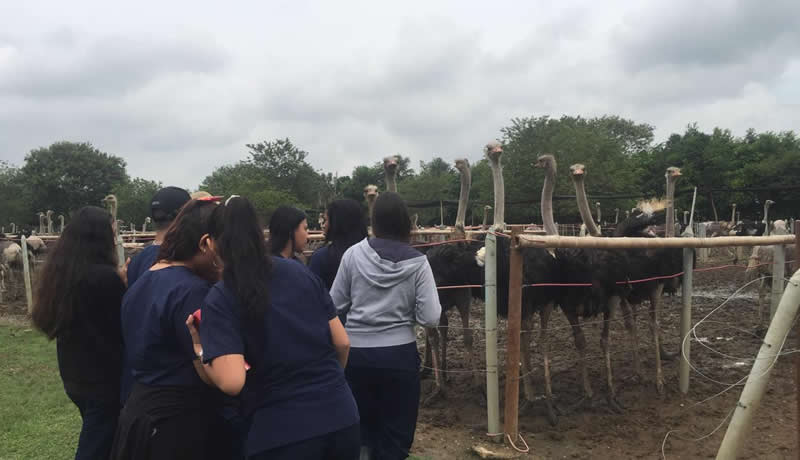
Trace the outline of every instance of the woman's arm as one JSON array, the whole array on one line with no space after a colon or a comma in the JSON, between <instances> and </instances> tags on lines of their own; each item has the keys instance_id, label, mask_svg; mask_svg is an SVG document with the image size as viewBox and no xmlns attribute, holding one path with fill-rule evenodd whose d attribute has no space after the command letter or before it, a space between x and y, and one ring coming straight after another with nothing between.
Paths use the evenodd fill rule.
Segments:
<instances>
[{"instance_id":1,"label":"woman's arm","mask_svg":"<svg viewBox=\"0 0 800 460\"><path fill-rule=\"evenodd\" d=\"M435 282L430 265L426 262L416 274L416 307L415 311L416 321L421 325L425 327L434 327L438 326L441 315L441 307Z\"/></svg>"},{"instance_id":2,"label":"woman's arm","mask_svg":"<svg viewBox=\"0 0 800 460\"><path fill-rule=\"evenodd\" d=\"M331 289L330 294L336 308L337 314L346 314L350 309L352 305L351 290L350 269L349 256L350 254L348 250L343 256Z\"/></svg>"},{"instance_id":3,"label":"woman's arm","mask_svg":"<svg viewBox=\"0 0 800 460\"><path fill-rule=\"evenodd\" d=\"M336 350L339 361L343 368L347 367L348 355L349 357L350 343L349 338L345 330L338 317L335 317L329 321L329 326L331 333L333 346Z\"/></svg>"},{"instance_id":4,"label":"woman's arm","mask_svg":"<svg viewBox=\"0 0 800 460\"><path fill-rule=\"evenodd\" d=\"M244 385L246 378L246 373L244 360L244 356L240 354L232 354L219 356L213 359L213 361L203 364L202 361L202 346L199 335L194 323L194 317L190 314L186 321L186 325L190 333L195 353L201 359L196 359L193 363L196 370L201 379L208 384L212 384L228 395L235 396L240 393Z\"/></svg>"}]
</instances>

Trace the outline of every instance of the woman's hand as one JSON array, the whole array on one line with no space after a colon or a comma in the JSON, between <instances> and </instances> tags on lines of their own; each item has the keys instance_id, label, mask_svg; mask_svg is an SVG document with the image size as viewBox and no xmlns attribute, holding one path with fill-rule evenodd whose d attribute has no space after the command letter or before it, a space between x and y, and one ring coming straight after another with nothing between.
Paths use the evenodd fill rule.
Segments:
<instances>
[{"instance_id":1,"label":"woman's hand","mask_svg":"<svg viewBox=\"0 0 800 460\"><path fill-rule=\"evenodd\" d=\"M125 266L120 267L118 271L118 273L123 282L126 287L128 287L128 279L127 275L128 267L131 261L131 257L128 257L124 265Z\"/></svg>"},{"instance_id":2,"label":"woman's hand","mask_svg":"<svg viewBox=\"0 0 800 460\"><path fill-rule=\"evenodd\" d=\"M200 339L199 333L195 325L193 315L190 314L187 318L185 323L189 331L192 341L195 354L197 356L201 355L202 351L202 345Z\"/></svg>"}]
</instances>

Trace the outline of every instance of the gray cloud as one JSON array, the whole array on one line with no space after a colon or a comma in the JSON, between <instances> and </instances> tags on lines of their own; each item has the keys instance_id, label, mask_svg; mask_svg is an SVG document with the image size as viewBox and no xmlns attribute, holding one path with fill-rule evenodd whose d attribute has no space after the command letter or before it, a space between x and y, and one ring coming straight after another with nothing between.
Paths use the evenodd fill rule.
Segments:
<instances>
[{"instance_id":1,"label":"gray cloud","mask_svg":"<svg viewBox=\"0 0 800 460\"><path fill-rule=\"evenodd\" d=\"M30 12L27 24L0 23L0 138L4 139L2 158L20 164L26 151L62 139L92 141L98 148L125 157L131 174L194 188L214 167L246 157L245 143L286 136L309 153L314 167L346 174L357 164L370 164L390 153L403 153L417 162L440 155L448 160L462 156L477 160L486 141L500 136L499 129L516 116L617 114L657 126L660 139L694 121L706 130L721 125L741 135L747 127L776 130L796 128L800 117L796 80L800 73L799 31L790 26L798 14L796 2L698 4L683 1L594 3L578 0L566 8L543 4L528 11L513 2L498 2L490 9L477 2L417 2L395 8L370 7L344 1L332 6L253 6L244 13L164 5L158 18L148 17L146 4L116 15L94 4L106 20L88 25L76 12L65 26L62 11L40 17L40 10Z\"/></svg>"}]
</instances>

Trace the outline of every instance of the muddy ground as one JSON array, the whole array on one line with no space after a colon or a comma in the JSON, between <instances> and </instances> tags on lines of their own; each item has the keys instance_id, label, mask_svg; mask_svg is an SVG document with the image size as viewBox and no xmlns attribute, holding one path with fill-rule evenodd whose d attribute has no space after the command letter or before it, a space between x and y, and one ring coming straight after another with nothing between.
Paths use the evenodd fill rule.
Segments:
<instances>
[{"instance_id":1,"label":"muddy ground","mask_svg":"<svg viewBox=\"0 0 800 460\"><path fill-rule=\"evenodd\" d=\"M726 391L727 383L737 382L748 373L761 342L755 334L757 294L753 287L735 296L696 329L702 343L692 342L692 361L697 370L692 372L690 393L684 397L678 390L678 359L664 361L665 395L659 398L654 385L654 355L646 305L638 311L639 351L646 382L635 381L630 342L621 321L613 323L611 329L612 363L619 401L624 408L622 415L611 411L605 400L605 375L600 338L602 324L597 320L584 327L589 351L587 361L595 396L591 405L560 415L557 427L549 424L544 410L539 331L535 330L533 343L534 381L538 397L536 404L519 416L520 431L531 450L525 458L661 458L662 452L670 459L714 458L727 426L726 418L735 406L741 391L740 385ZM471 452L472 446L481 445L500 452L503 448L488 441L483 389L485 362L484 336L479 330L483 323L483 304L474 303L469 324L474 330L476 361L467 369L461 330L451 328L448 356L451 371L446 396L421 409L413 453L423 458L440 459L476 458ZM778 459L797 458L797 427L793 356L789 353L776 362L750 437L740 458ZM551 321L551 372L556 405L565 410L581 398L580 370L571 332L563 314L555 312ZM697 323L731 296L744 284L744 266L695 273L693 323ZM680 343L679 330L681 297L664 297L661 321L666 350L677 351ZM15 300L8 291L0 308L0 322L25 322L25 295L19 290ZM500 382L501 394L504 387L505 320L499 323ZM723 253L704 266L716 266L731 262ZM799 349L796 336L791 334L786 343L786 350ZM423 398L430 393L433 383L430 378L423 381ZM450 325L461 324L456 311L450 311ZM477 375L481 386L472 385L473 374Z\"/></svg>"}]
</instances>

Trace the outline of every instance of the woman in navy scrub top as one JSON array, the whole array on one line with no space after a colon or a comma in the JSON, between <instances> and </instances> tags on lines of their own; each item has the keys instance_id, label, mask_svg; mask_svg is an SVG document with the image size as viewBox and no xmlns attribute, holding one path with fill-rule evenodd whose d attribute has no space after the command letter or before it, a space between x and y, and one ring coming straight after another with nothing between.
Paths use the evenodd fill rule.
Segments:
<instances>
[{"instance_id":1,"label":"woman in navy scrub top","mask_svg":"<svg viewBox=\"0 0 800 460\"><path fill-rule=\"evenodd\" d=\"M273 213L270 219L269 228L270 232L269 249L272 255L279 256L289 259L296 259L294 254L301 254L307 245L308 237L308 227L306 214L302 211L294 207L286 206L280 206Z\"/></svg>"},{"instance_id":2,"label":"woman in navy scrub top","mask_svg":"<svg viewBox=\"0 0 800 460\"><path fill-rule=\"evenodd\" d=\"M235 197L215 211L211 230L212 244L224 262L223 280L214 285L204 302L199 334L191 317L186 318L195 343L195 352L202 357L207 377L229 396L241 393L243 411L251 422L245 448L248 459L314 459L349 460L358 458L360 441L358 411L344 375L349 349L349 340L337 316L331 299L321 280L295 261L268 255L256 214L250 202L243 198ZM245 361L253 367L245 372Z\"/></svg>"},{"instance_id":3,"label":"woman in navy scrub top","mask_svg":"<svg viewBox=\"0 0 800 460\"><path fill-rule=\"evenodd\" d=\"M213 435L220 425L221 393L201 379L202 368L195 356L191 337L185 326L186 317L200 307L213 282L218 279L220 265L213 250L208 233L212 212L219 205L212 201L193 200L185 205L169 228L160 249L156 264L144 273L124 297L121 316L127 363L131 366L135 383L130 396L121 414L112 449L112 459L209 459L226 458L227 441Z\"/></svg>"}]
</instances>

